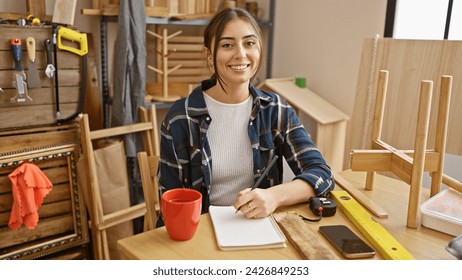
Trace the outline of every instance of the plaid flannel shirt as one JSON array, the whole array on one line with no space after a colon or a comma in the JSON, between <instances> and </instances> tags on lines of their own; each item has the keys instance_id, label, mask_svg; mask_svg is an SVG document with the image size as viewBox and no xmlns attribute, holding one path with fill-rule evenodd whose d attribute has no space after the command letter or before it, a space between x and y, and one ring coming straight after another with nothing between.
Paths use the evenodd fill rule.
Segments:
<instances>
[{"instance_id":1,"label":"plaid flannel shirt","mask_svg":"<svg viewBox=\"0 0 462 280\"><path fill-rule=\"evenodd\" d=\"M283 99L275 93L260 90L251 85L250 89L253 99L252 110L248 125L248 136L252 144L254 183L258 180L268 163L276 155L280 156L278 161L269 172L266 179L260 183L259 188L267 188L282 183L282 157L283 155L295 175L295 179L301 179L309 183L314 189L318 196L326 196L334 187L332 172L297 116L295 110ZM216 80L205 80L186 97L175 102L171 107L161 125L160 162L158 175L161 193L170 189L182 187L195 189L202 193L203 199L202 212L207 212L210 204L209 195L212 186L211 175L213 168L213 158L207 136L207 131L212 119L208 112L203 95L204 91L216 84Z\"/></svg>"}]
</instances>

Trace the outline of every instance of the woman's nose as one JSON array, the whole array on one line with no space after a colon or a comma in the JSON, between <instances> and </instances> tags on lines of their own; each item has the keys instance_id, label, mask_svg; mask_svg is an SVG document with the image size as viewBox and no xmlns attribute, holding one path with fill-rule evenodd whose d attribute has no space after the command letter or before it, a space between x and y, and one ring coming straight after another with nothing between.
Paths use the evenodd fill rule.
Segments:
<instances>
[{"instance_id":1,"label":"woman's nose","mask_svg":"<svg viewBox=\"0 0 462 280\"><path fill-rule=\"evenodd\" d=\"M236 59L245 59L246 57L246 51L244 47L240 45L236 48L236 53L234 57Z\"/></svg>"}]
</instances>

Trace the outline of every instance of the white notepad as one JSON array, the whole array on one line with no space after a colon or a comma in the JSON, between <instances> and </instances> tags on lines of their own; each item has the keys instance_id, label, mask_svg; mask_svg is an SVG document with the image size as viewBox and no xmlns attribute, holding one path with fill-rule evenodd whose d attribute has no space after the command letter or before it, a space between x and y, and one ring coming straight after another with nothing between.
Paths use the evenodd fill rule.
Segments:
<instances>
[{"instance_id":1,"label":"white notepad","mask_svg":"<svg viewBox=\"0 0 462 280\"><path fill-rule=\"evenodd\" d=\"M209 211L214 228L217 241L219 248L223 250L237 250L250 249L273 248L277 248L286 247L286 239L276 222L271 216L260 219L250 219L245 217L241 212L235 213L235 208L231 206L210 206Z\"/></svg>"}]
</instances>

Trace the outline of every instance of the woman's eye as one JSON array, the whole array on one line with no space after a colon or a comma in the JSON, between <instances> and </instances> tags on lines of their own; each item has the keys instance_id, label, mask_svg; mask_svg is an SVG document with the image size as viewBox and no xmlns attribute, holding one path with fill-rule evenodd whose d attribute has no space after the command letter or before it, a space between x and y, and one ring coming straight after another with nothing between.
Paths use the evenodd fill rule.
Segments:
<instances>
[{"instance_id":1,"label":"woman's eye","mask_svg":"<svg viewBox=\"0 0 462 280\"><path fill-rule=\"evenodd\" d=\"M232 47L232 44L228 43L225 43L223 44L222 45L223 48L228 48Z\"/></svg>"},{"instance_id":2,"label":"woman's eye","mask_svg":"<svg viewBox=\"0 0 462 280\"><path fill-rule=\"evenodd\" d=\"M246 45L249 46L254 46L255 44L255 42L253 41L250 41L246 42Z\"/></svg>"}]
</instances>

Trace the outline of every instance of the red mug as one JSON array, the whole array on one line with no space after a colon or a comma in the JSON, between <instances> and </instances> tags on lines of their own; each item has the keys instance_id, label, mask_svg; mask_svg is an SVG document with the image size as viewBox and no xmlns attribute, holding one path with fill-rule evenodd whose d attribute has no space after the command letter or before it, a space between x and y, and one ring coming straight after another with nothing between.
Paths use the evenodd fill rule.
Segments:
<instances>
[{"instance_id":1,"label":"red mug","mask_svg":"<svg viewBox=\"0 0 462 280\"><path fill-rule=\"evenodd\" d=\"M195 233L200 219L202 204L202 197L201 193L193 189L181 188L173 189L167 191L162 194L161 203L161 210L166 228L169 235L172 240L182 241L191 239Z\"/></svg>"}]
</instances>

